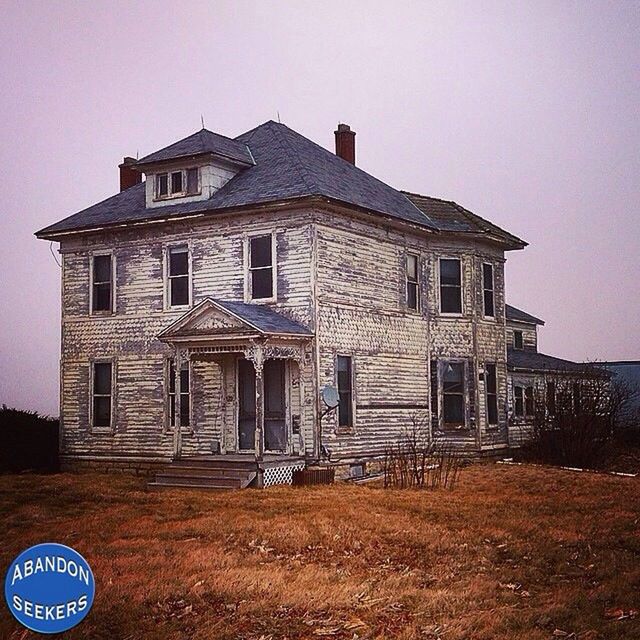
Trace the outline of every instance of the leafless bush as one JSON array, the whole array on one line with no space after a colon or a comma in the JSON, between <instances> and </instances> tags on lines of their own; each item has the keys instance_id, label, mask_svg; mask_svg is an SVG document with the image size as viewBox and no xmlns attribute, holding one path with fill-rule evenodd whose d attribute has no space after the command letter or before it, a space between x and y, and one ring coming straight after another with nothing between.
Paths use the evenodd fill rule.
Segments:
<instances>
[{"instance_id":1,"label":"leafless bush","mask_svg":"<svg viewBox=\"0 0 640 640\"><path fill-rule=\"evenodd\" d=\"M384 486L398 488L428 488L433 489L443 487L452 490L455 486L461 467L462 459L457 456L449 443L432 439L429 434L427 418L417 415L413 415L411 426L404 432L396 443L387 447L385 451L384 468Z\"/></svg>"},{"instance_id":2,"label":"leafless bush","mask_svg":"<svg viewBox=\"0 0 640 640\"><path fill-rule=\"evenodd\" d=\"M524 452L525 456L545 463L586 468L596 468L602 465L608 452L608 444L614 435L621 411L627 402L630 392L626 385L613 381L608 373L594 365L587 365L581 370L563 371L547 375L543 383L536 386L534 396L533 439Z\"/></svg>"}]
</instances>

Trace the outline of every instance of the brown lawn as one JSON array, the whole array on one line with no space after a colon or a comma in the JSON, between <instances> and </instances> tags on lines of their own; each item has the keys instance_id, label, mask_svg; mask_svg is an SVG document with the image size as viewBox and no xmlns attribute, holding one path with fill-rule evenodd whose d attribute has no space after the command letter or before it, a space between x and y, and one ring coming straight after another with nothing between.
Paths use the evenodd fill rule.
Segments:
<instances>
[{"instance_id":1,"label":"brown lawn","mask_svg":"<svg viewBox=\"0 0 640 640\"><path fill-rule=\"evenodd\" d=\"M368 485L213 493L180 490L148 493L140 479L105 475L0 476L0 514L4 532L0 557L3 574L14 556L28 545L52 540L73 546L89 560L96 578L96 601L87 619L64 637L118 640L138 638L167 639L198 638L441 638L445 639L640 638L640 618L625 614L640 607L640 478L624 478L537 468L478 465L465 470L456 491L390 491ZM0 616L0 638L24 639L32 636L14 622L3 603ZM622 613L625 619L609 619Z\"/></svg>"}]
</instances>

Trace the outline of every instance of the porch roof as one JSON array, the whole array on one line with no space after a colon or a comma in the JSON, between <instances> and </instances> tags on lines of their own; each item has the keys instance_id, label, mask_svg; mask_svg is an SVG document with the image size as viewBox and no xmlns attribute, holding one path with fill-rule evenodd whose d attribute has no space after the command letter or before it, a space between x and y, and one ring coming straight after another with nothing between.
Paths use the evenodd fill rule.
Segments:
<instances>
[{"instance_id":1,"label":"porch roof","mask_svg":"<svg viewBox=\"0 0 640 640\"><path fill-rule=\"evenodd\" d=\"M306 326L265 305L220 300L208 297L186 313L159 334L158 339L166 341L196 337L227 338L231 339L246 338L257 335L305 338L310 338L314 335Z\"/></svg>"}]
</instances>

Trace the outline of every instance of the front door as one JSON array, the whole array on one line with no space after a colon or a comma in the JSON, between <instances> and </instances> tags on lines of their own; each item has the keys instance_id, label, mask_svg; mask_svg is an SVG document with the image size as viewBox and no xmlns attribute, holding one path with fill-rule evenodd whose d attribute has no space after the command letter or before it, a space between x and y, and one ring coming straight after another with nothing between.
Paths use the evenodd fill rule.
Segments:
<instances>
[{"instance_id":1,"label":"front door","mask_svg":"<svg viewBox=\"0 0 640 640\"><path fill-rule=\"evenodd\" d=\"M264 406L265 412L264 425L265 451L285 452L287 447L287 435L285 389L285 361L280 359L265 360L264 367Z\"/></svg>"},{"instance_id":2,"label":"front door","mask_svg":"<svg viewBox=\"0 0 640 640\"><path fill-rule=\"evenodd\" d=\"M264 451L279 452L285 452L287 448L287 433L285 387L285 360L273 359L264 361ZM255 407L255 371L252 361L241 358L238 362L238 435L239 451L255 451L256 412Z\"/></svg>"}]
</instances>

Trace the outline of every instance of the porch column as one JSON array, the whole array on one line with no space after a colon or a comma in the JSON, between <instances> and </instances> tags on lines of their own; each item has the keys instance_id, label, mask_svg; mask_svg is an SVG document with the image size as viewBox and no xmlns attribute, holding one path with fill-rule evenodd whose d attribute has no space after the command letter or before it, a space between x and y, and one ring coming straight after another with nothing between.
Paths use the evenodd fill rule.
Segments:
<instances>
[{"instance_id":1,"label":"porch column","mask_svg":"<svg viewBox=\"0 0 640 640\"><path fill-rule=\"evenodd\" d=\"M256 419L255 434L255 451L256 459L259 463L263 460L264 450L264 362L262 346L258 346L253 362L255 370L255 411Z\"/></svg>"},{"instance_id":2,"label":"porch column","mask_svg":"<svg viewBox=\"0 0 640 640\"><path fill-rule=\"evenodd\" d=\"M184 360L184 354L181 348L176 347L176 351L174 361L175 385L175 413L174 436L174 456L180 459L182 452L181 416L181 376L182 364Z\"/></svg>"}]
</instances>

